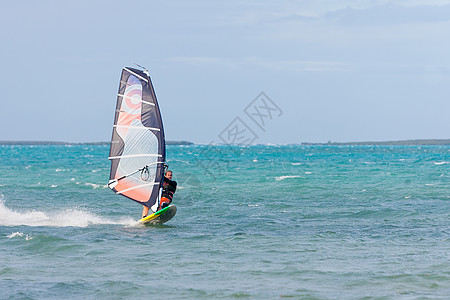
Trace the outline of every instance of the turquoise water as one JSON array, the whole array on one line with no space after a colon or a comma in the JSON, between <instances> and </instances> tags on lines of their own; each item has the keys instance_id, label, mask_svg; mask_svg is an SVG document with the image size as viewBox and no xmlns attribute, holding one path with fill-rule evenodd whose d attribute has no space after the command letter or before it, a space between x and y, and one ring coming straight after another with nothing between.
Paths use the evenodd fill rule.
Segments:
<instances>
[{"instance_id":1,"label":"turquoise water","mask_svg":"<svg viewBox=\"0 0 450 300\"><path fill-rule=\"evenodd\" d=\"M101 298L126 299L159 297L172 299L244 298L263 299L293 298L302 299L447 299L450 294L450 191L449 187L450 147L438 146L417 147L335 146L257 146L248 147L172 146L167 147L168 162L179 185L174 201L178 208L177 216L165 225L157 227L141 227L135 223L142 213L139 205L110 191L106 186L109 174L108 146L0 146L0 299L94 299Z\"/></svg>"}]
</instances>

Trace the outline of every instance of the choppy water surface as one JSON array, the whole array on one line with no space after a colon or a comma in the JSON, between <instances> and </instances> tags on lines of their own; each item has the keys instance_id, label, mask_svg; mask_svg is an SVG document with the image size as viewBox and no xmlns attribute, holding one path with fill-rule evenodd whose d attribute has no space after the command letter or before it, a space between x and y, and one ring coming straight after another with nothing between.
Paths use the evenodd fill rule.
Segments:
<instances>
[{"instance_id":1,"label":"choppy water surface","mask_svg":"<svg viewBox=\"0 0 450 300\"><path fill-rule=\"evenodd\" d=\"M65 298L73 299L159 297L174 299L242 298L273 299L282 297L324 299L362 298L411 299L447 299L450 294L450 218L450 191L449 187L450 147L436 146L419 147L331 146L255 146L249 147L169 146L167 152L168 162L179 185L175 200L179 213L164 226L143 228L136 224L141 212L139 205L110 191L106 186L109 174L108 146L75 146L0 146L0 298L36 299Z\"/></svg>"}]
</instances>

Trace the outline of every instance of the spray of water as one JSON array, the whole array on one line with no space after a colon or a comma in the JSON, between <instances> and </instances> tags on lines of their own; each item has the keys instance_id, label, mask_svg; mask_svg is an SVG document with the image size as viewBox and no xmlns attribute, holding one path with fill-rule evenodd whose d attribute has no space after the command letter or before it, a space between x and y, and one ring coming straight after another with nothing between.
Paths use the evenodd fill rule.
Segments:
<instances>
[{"instance_id":1,"label":"spray of water","mask_svg":"<svg viewBox=\"0 0 450 300\"><path fill-rule=\"evenodd\" d=\"M4 196L0 195L0 226L18 226L22 225L29 226L42 226L65 227L69 226L76 227L85 227L93 225L106 225L111 224L129 226L136 226L137 221L128 217L124 217L118 220L112 220L80 208L74 208L52 211L40 211L32 210L21 212L10 209L5 205Z\"/></svg>"}]
</instances>

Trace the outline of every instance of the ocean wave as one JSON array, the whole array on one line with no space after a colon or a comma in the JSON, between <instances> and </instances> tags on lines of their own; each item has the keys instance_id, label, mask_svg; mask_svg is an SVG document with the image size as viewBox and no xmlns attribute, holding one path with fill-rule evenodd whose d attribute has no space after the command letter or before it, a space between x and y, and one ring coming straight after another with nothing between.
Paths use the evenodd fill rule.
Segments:
<instances>
[{"instance_id":1,"label":"ocean wave","mask_svg":"<svg viewBox=\"0 0 450 300\"><path fill-rule=\"evenodd\" d=\"M26 239L27 241L33 239L33 237L27 234L25 234L21 232L14 232L7 236L7 238L12 239L10 238L25 237L25 241Z\"/></svg>"},{"instance_id":2,"label":"ocean wave","mask_svg":"<svg viewBox=\"0 0 450 300\"><path fill-rule=\"evenodd\" d=\"M94 189L103 188L107 188L107 185L104 185L92 183L86 183L83 185L90 186Z\"/></svg>"},{"instance_id":3,"label":"ocean wave","mask_svg":"<svg viewBox=\"0 0 450 300\"><path fill-rule=\"evenodd\" d=\"M450 163L450 162L444 161L442 162L434 162L435 165L442 165Z\"/></svg>"},{"instance_id":4,"label":"ocean wave","mask_svg":"<svg viewBox=\"0 0 450 300\"><path fill-rule=\"evenodd\" d=\"M301 178L301 176L299 175L287 175L283 176L279 176L274 178L278 181L286 179L297 178Z\"/></svg>"},{"instance_id":5,"label":"ocean wave","mask_svg":"<svg viewBox=\"0 0 450 300\"><path fill-rule=\"evenodd\" d=\"M103 184L89 183L75 182L76 185L82 185L90 187L94 189L100 189L98 188L104 189L108 187L108 186ZM73 181L76 179L72 178L71 181Z\"/></svg>"}]
</instances>

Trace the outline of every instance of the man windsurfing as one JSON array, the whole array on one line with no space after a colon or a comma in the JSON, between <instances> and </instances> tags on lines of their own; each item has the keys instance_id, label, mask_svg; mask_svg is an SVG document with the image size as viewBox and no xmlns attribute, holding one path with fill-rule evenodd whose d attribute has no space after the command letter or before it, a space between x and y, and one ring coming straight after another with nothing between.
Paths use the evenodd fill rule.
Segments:
<instances>
[{"instance_id":1,"label":"man windsurfing","mask_svg":"<svg viewBox=\"0 0 450 300\"><path fill-rule=\"evenodd\" d=\"M177 185L177 181L172 181L172 171L168 169L165 173L163 184L162 195L159 206L157 210L158 211L166 207L171 203L173 198L173 194L175 193ZM149 209L147 206L143 206L142 218L144 218L148 215Z\"/></svg>"}]
</instances>

